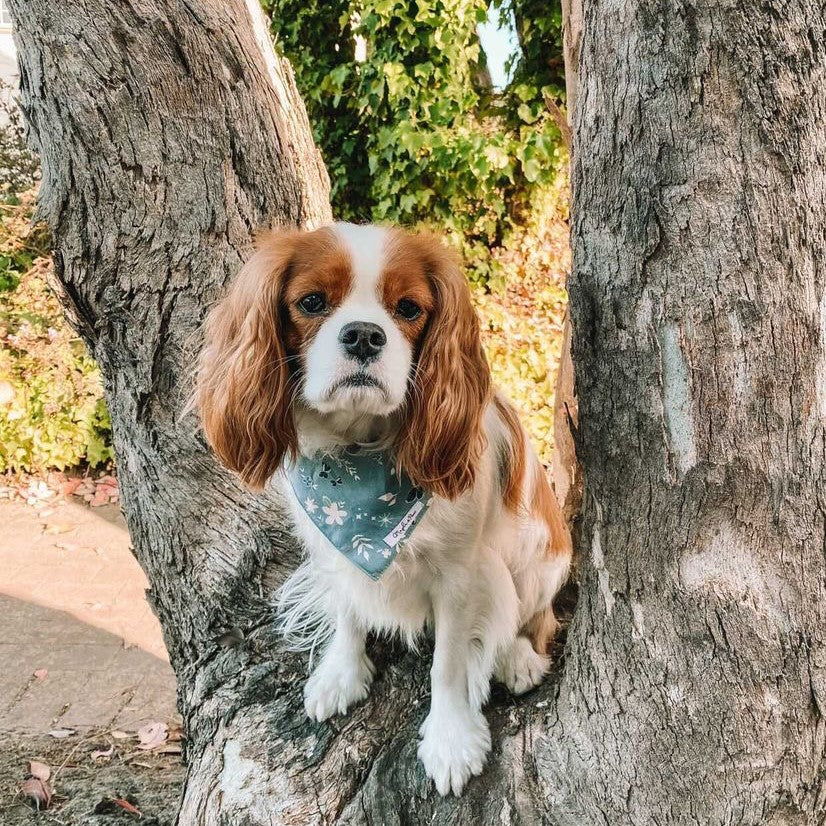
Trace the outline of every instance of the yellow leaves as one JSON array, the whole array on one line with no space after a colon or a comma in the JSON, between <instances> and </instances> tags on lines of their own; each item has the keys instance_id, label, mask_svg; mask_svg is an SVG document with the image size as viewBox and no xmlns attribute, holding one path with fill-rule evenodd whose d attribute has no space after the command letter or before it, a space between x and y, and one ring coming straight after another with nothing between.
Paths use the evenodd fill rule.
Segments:
<instances>
[{"instance_id":1,"label":"yellow leaves","mask_svg":"<svg viewBox=\"0 0 826 826\"><path fill-rule=\"evenodd\" d=\"M51 261L38 247L15 288L0 292L0 428L0 471L68 467L84 459L93 464L111 458L107 420L97 368L80 341L64 321L58 300L50 288ZM31 241L29 230L33 200L27 193L20 208L0 215L0 251L15 253Z\"/></svg>"},{"instance_id":2,"label":"yellow leaves","mask_svg":"<svg viewBox=\"0 0 826 826\"><path fill-rule=\"evenodd\" d=\"M567 301L565 283L570 266L567 219L567 187L564 182L548 190L535 205L536 220L510 237L506 246L492 251L505 280L502 289L489 292L478 286L473 291L473 298L481 320L483 343L496 384L504 391L515 405L543 461L549 463L553 449L553 410L556 370L561 351L563 322Z\"/></svg>"}]
</instances>

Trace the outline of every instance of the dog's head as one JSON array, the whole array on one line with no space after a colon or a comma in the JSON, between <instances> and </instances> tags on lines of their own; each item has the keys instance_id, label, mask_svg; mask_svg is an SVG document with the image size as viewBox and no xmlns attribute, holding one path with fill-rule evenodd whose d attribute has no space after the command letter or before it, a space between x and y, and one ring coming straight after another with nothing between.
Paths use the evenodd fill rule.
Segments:
<instances>
[{"instance_id":1,"label":"dog's head","mask_svg":"<svg viewBox=\"0 0 826 826\"><path fill-rule=\"evenodd\" d=\"M393 447L398 461L416 483L450 499L472 486L482 445L481 420L490 391L490 380L468 287L456 257L433 236L374 226L338 224L311 232L279 231L261 237L257 250L207 320L205 344L199 366L197 399L205 432L218 457L252 487L260 489L287 456L297 453L296 409L355 417L395 417L400 423Z\"/></svg>"}]
</instances>

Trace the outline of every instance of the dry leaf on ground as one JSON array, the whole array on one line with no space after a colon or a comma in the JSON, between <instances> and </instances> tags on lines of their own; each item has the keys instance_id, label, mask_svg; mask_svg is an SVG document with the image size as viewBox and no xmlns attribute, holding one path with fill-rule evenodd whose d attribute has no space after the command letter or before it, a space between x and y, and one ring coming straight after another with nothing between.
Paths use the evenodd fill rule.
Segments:
<instances>
[{"instance_id":1,"label":"dry leaf on ground","mask_svg":"<svg viewBox=\"0 0 826 826\"><path fill-rule=\"evenodd\" d=\"M139 741L138 748L144 750L152 750L162 745L167 741L168 735L168 728L167 724L159 722L153 722L139 729L137 733Z\"/></svg>"},{"instance_id":2,"label":"dry leaf on ground","mask_svg":"<svg viewBox=\"0 0 826 826\"><path fill-rule=\"evenodd\" d=\"M50 788L46 782L35 777L32 777L23 782L20 788L20 793L25 797L33 801L35 806L38 810L47 809L51 803L52 797L52 793Z\"/></svg>"},{"instance_id":3,"label":"dry leaf on ground","mask_svg":"<svg viewBox=\"0 0 826 826\"><path fill-rule=\"evenodd\" d=\"M44 782L48 781L51 773L49 766L44 763L37 761L29 761L28 771L31 776Z\"/></svg>"}]
</instances>

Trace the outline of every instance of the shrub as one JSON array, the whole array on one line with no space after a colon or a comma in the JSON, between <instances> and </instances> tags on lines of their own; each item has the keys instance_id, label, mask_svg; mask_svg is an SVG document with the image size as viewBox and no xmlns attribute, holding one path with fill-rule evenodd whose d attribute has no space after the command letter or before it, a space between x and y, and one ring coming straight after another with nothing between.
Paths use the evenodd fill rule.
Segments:
<instances>
[{"instance_id":1,"label":"shrub","mask_svg":"<svg viewBox=\"0 0 826 826\"><path fill-rule=\"evenodd\" d=\"M20 206L0 205L0 471L36 471L53 468L62 469L82 463L94 466L112 459L110 424L102 395L98 370L83 343L64 321L57 297L50 287L51 261L48 255L48 239L42 228L29 229L35 195L30 192L22 196Z\"/></svg>"}]
</instances>

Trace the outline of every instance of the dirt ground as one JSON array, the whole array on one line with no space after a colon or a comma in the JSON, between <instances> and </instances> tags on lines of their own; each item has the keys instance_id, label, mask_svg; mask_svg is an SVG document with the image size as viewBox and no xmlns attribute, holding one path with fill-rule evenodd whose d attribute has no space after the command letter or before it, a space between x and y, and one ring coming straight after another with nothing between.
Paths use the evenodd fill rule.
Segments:
<instances>
[{"instance_id":1,"label":"dirt ground","mask_svg":"<svg viewBox=\"0 0 826 826\"><path fill-rule=\"evenodd\" d=\"M110 732L98 731L56 740L48 736L22 736L0 735L0 823L4 826L124 826L129 823L140 823L146 826L172 826L184 775L180 755L138 751L135 739L117 740ZM50 808L38 812L33 800L25 798L20 789L28 775L30 760L49 766L50 776L46 782L53 795ZM92 757L92 752L108 752L111 747L113 753L104 757Z\"/></svg>"},{"instance_id":2,"label":"dirt ground","mask_svg":"<svg viewBox=\"0 0 826 826\"><path fill-rule=\"evenodd\" d=\"M0 539L0 826L55 824L62 826L112 826L131 822L159 826L173 823L183 779L181 731L175 705L175 687L159 626L145 599L146 579L130 552L125 523L116 503L100 501L92 508L76 492L61 494L60 486L32 480L20 491L0 479L0 523L3 527ZM48 808L38 811L23 786L36 794L52 796ZM47 778L43 787L32 774Z\"/></svg>"}]
</instances>

